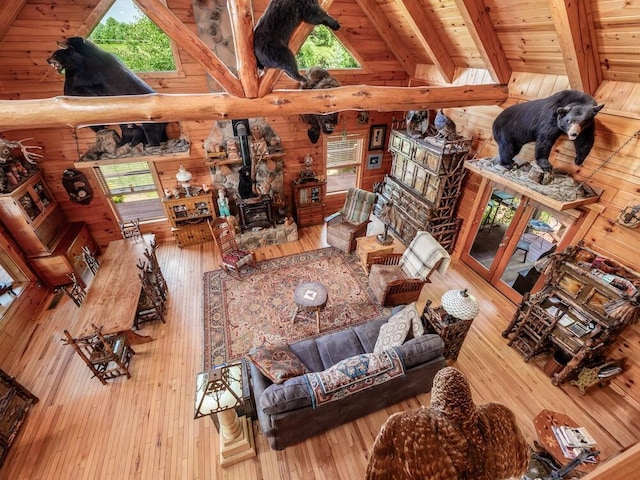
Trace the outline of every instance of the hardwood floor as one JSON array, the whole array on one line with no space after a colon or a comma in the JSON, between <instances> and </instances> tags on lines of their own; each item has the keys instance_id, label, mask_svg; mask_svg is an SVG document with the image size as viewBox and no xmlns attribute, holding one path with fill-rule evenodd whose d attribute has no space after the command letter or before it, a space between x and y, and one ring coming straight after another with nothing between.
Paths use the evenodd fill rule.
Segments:
<instances>
[{"instance_id":1,"label":"hardwood floor","mask_svg":"<svg viewBox=\"0 0 640 480\"><path fill-rule=\"evenodd\" d=\"M202 369L202 273L217 268L213 242L179 249L172 243L161 244L157 252L170 289L167 323L149 323L141 331L154 337L153 342L135 347L136 353L131 363L132 379L121 377L104 386L91 374L70 346L62 344L63 330L78 321L76 306L65 296L55 309L42 311L33 321L31 330L21 333L30 337L27 348L4 356L3 368L41 399L29 414L0 471L0 479L214 479L244 480L261 479L355 479L364 477L368 452L381 425L391 413L428 404L430 395L424 394L370 415L282 451L271 451L255 423L258 457L223 470L218 464L218 433L210 419L193 419L194 386L196 373ZM468 375L476 403L496 401L511 407L530 444L535 438L532 420L541 409L566 412L593 434L605 459L640 439L640 406L615 388L596 388L583 397L574 386L554 387L535 362L526 363L501 335L516 307L495 291L467 267L454 259L445 277L436 272L422 294L439 305L439 297L447 290L467 287L481 301L481 312L474 322L455 366ZM322 226L300 229L300 241L258 249L258 260L324 247Z\"/></svg>"}]
</instances>

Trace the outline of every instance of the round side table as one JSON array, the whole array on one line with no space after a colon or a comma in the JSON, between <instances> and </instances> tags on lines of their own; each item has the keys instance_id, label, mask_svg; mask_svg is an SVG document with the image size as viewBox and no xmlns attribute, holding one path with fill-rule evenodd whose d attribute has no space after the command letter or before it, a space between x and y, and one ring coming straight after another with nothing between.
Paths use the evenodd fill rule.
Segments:
<instances>
[{"instance_id":1,"label":"round side table","mask_svg":"<svg viewBox=\"0 0 640 480\"><path fill-rule=\"evenodd\" d=\"M326 306L328 298L328 293L324 285L319 282L309 282L298 285L294 294L294 302L296 306L292 319L293 324L297 317L306 314L315 313L318 331L320 334L320 313Z\"/></svg>"}]
</instances>

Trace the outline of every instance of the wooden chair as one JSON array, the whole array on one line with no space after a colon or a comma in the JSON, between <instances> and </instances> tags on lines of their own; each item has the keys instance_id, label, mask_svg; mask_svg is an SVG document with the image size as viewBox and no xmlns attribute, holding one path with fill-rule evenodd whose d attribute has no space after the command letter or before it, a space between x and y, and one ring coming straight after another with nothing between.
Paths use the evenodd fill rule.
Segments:
<instances>
[{"instance_id":1,"label":"wooden chair","mask_svg":"<svg viewBox=\"0 0 640 480\"><path fill-rule=\"evenodd\" d=\"M66 342L73 347L85 363L102 384L106 384L107 380L120 376L125 375L130 379L129 365L131 358L135 353L129 344L125 335L121 334L106 335L102 334L102 327L99 328L92 324L95 331L93 334L76 339L65 329Z\"/></svg>"},{"instance_id":2,"label":"wooden chair","mask_svg":"<svg viewBox=\"0 0 640 480\"><path fill-rule=\"evenodd\" d=\"M325 219L327 226L327 243L348 253L352 252L356 247L356 239L366 234L367 226L370 222L370 216L376 201L376 194L368 191L352 187L348 191L343 208Z\"/></svg>"},{"instance_id":3,"label":"wooden chair","mask_svg":"<svg viewBox=\"0 0 640 480\"><path fill-rule=\"evenodd\" d=\"M437 269L442 273L446 272L450 259L448 252L427 232L419 231L403 254L391 253L374 257L370 261L368 283L377 301L383 306L392 306L410 303L417 300L424 285L429 282L430 275Z\"/></svg>"},{"instance_id":4,"label":"wooden chair","mask_svg":"<svg viewBox=\"0 0 640 480\"><path fill-rule=\"evenodd\" d=\"M139 219L129 221L125 222L118 222L122 235L124 239L131 238L135 240L135 241L142 240L142 235L139 224L140 223Z\"/></svg>"},{"instance_id":5,"label":"wooden chair","mask_svg":"<svg viewBox=\"0 0 640 480\"><path fill-rule=\"evenodd\" d=\"M66 285L56 288L55 291L57 293L62 293L70 297L79 308L81 306L86 296L86 291L83 286L79 283L78 279L73 271L72 273L67 273L67 275L71 280L71 284Z\"/></svg>"},{"instance_id":6,"label":"wooden chair","mask_svg":"<svg viewBox=\"0 0 640 480\"><path fill-rule=\"evenodd\" d=\"M82 259L85 263L93 275L95 275L99 268L99 264L96 257L94 252L91 251L89 247L85 245L86 246L82 246Z\"/></svg>"},{"instance_id":7,"label":"wooden chair","mask_svg":"<svg viewBox=\"0 0 640 480\"><path fill-rule=\"evenodd\" d=\"M143 262L137 265L141 270L139 276L141 283L141 289L133 327L136 331L142 323L159 320L166 324L166 310L165 301L160 292L161 291L154 274L149 264Z\"/></svg>"},{"instance_id":8,"label":"wooden chair","mask_svg":"<svg viewBox=\"0 0 640 480\"><path fill-rule=\"evenodd\" d=\"M231 275L242 280L241 268L249 263L255 268L256 266L255 255L253 251L241 249L237 246L235 239L235 233L228 224L225 218L219 217L212 221L208 219L208 223L222 259L221 268L226 271Z\"/></svg>"},{"instance_id":9,"label":"wooden chair","mask_svg":"<svg viewBox=\"0 0 640 480\"><path fill-rule=\"evenodd\" d=\"M166 301L168 292L168 287L158 261L156 252L157 248L157 244L154 239L150 244L151 249L145 249L144 254L149 263L149 268L152 282L163 301Z\"/></svg>"}]
</instances>

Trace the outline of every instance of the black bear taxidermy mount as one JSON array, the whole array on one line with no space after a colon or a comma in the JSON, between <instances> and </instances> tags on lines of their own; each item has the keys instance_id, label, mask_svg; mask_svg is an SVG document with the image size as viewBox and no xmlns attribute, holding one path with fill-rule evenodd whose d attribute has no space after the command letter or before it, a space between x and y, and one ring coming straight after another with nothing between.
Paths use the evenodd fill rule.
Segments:
<instances>
[{"instance_id":1,"label":"black bear taxidermy mount","mask_svg":"<svg viewBox=\"0 0 640 480\"><path fill-rule=\"evenodd\" d=\"M70 37L58 44L62 47L54 52L46 61L60 73L65 72L64 94L68 96L106 96L139 95L157 92L135 74L114 55L100 48L90 41L81 37ZM144 137L143 143L153 146L157 146L168 139L166 132L167 123L143 123L131 130L128 123L121 125L123 139L140 140L140 135L136 128L141 128ZM93 127L95 131L101 127Z\"/></svg>"},{"instance_id":2,"label":"black bear taxidermy mount","mask_svg":"<svg viewBox=\"0 0 640 480\"><path fill-rule=\"evenodd\" d=\"M277 68L283 70L291 78L300 82L305 82L306 78L300 75L295 57L288 45L294 30L302 21L314 25L322 24L334 30L340 29L340 24L320 7L318 0L271 0L264 13L258 22L254 30L254 51L259 69L270 68Z\"/></svg>"},{"instance_id":3,"label":"black bear taxidermy mount","mask_svg":"<svg viewBox=\"0 0 640 480\"><path fill-rule=\"evenodd\" d=\"M513 168L514 158L526 143L535 142L535 160L541 169L551 172L552 166L549 161L549 155L557 139L564 133L574 143L576 154L574 163L581 166L592 148L595 140L595 116L605 105L599 105L591 95L575 90L562 90L546 98L534 100L510 106L501 112L493 122L493 135L499 147L499 163L506 168Z\"/></svg>"},{"instance_id":4,"label":"black bear taxidermy mount","mask_svg":"<svg viewBox=\"0 0 640 480\"><path fill-rule=\"evenodd\" d=\"M305 114L300 116L300 119L308 123L309 127L307 132L310 140L313 144L317 143L321 133L332 134L338 123L339 119L338 113L331 113L322 115L312 114ZM304 83L301 85L301 89L324 89L337 87L341 84L324 69L315 65L309 69Z\"/></svg>"}]
</instances>

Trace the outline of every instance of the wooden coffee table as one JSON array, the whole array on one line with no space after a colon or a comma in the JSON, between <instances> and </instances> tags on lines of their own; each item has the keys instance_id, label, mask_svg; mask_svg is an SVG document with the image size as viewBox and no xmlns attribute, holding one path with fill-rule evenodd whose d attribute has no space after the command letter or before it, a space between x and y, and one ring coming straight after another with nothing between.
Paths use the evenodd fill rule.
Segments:
<instances>
[{"instance_id":1,"label":"wooden coffee table","mask_svg":"<svg viewBox=\"0 0 640 480\"><path fill-rule=\"evenodd\" d=\"M293 323L299 315L306 313L315 313L317 325L318 333L320 333L320 313L326 306L328 298L328 293L324 285L319 282L307 282L299 285L296 289L294 295L294 300L296 307L292 319Z\"/></svg>"},{"instance_id":2,"label":"wooden coffee table","mask_svg":"<svg viewBox=\"0 0 640 480\"><path fill-rule=\"evenodd\" d=\"M553 432L551 428L553 426L562 425L572 427L576 427L580 426L566 414L555 412L548 410L542 410L534 419L534 425L539 442L556 461L562 465L565 465L571 461L564 456ZM594 470L598 466L600 460L599 455L596 459L598 463L583 463L574 469L578 472L588 473Z\"/></svg>"}]
</instances>

